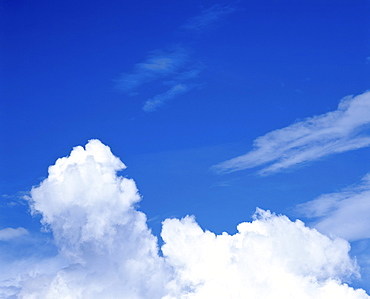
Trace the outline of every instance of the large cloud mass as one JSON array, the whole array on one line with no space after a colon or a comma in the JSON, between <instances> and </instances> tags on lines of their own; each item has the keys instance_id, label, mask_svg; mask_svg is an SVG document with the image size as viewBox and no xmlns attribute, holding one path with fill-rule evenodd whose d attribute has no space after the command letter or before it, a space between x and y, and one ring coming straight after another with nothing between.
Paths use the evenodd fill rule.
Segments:
<instances>
[{"instance_id":1,"label":"large cloud mass","mask_svg":"<svg viewBox=\"0 0 370 299\"><path fill-rule=\"evenodd\" d=\"M145 215L134 207L140 198L133 180L117 176L116 172L125 168L124 164L112 154L109 148L97 140L92 140L85 147L75 147L69 157L59 159L49 170L49 177L31 191L30 204L33 212L41 214L43 225L51 230L59 255L51 259L27 260L11 264L2 263L10 272L0 275L0 298L123 298L127 299L146 298L176 299L181 298L344 298L369 298L365 291L349 287L343 280L358 275L358 266L349 256L349 244L341 239L331 239L306 226L300 221L293 222L284 216L279 216L258 209L254 221L239 224L236 235L218 235L202 229L190 215L182 219L166 219L163 224L162 237L165 243L162 247L163 256L159 255L157 241L148 228Z\"/></svg>"}]
</instances>

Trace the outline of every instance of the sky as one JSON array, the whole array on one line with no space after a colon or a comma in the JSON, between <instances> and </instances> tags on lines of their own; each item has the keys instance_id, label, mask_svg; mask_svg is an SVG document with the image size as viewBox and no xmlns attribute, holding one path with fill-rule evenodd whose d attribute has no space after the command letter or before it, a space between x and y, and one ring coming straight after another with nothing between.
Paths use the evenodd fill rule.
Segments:
<instances>
[{"instance_id":1,"label":"sky","mask_svg":"<svg viewBox=\"0 0 370 299\"><path fill-rule=\"evenodd\" d=\"M366 298L370 297L370 4L368 0L274 1L270 0L208 1L59 1L2 0L0 4L0 120L2 145L0 151L0 268L0 298Z\"/></svg>"}]
</instances>

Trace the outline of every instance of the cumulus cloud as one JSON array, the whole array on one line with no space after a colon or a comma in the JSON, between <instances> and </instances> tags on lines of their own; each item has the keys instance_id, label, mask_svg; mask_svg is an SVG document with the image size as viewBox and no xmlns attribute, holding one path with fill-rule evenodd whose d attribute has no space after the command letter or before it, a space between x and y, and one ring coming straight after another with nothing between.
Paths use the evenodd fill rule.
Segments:
<instances>
[{"instance_id":1,"label":"cumulus cloud","mask_svg":"<svg viewBox=\"0 0 370 299\"><path fill-rule=\"evenodd\" d=\"M32 189L29 201L33 212L41 215L43 225L52 232L59 253L56 257L38 261L30 260L5 265L2 269L8 269L0 275L0 298L7 298L149 298L175 299L184 298L334 298L370 298L363 289L352 289L342 281L358 275L358 266L349 256L350 244L343 239L326 237L313 229L308 228L299 220L292 222L288 218L258 209L253 221L238 224L238 233L231 235L225 233L218 235L202 229L191 215L181 219L166 219L163 224L162 236L164 243L160 256L157 240L147 227L145 215L136 208L140 198L134 181L117 175L117 171L124 169L125 165L111 153L110 149L97 140L92 140L84 147L75 147L69 157L59 159L49 169L49 175L39 186Z\"/></svg>"},{"instance_id":2,"label":"cumulus cloud","mask_svg":"<svg viewBox=\"0 0 370 299\"><path fill-rule=\"evenodd\" d=\"M37 187L32 189L30 202L33 212L41 214L43 225L52 231L56 245L59 249L61 256L68 262L68 266L60 269L51 275L40 275L30 278L22 287L19 294L20 298L160 298L164 292L166 272L163 260L158 256L157 241L147 228L145 215L134 207L140 199L135 183L132 179L116 176L116 172L125 168L124 164L112 154L109 148L97 140L92 140L85 147L75 147L69 157L58 159L55 164L49 168L49 176Z\"/></svg>"},{"instance_id":3,"label":"cumulus cloud","mask_svg":"<svg viewBox=\"0 0 370 299\"><path fill-rule=\"evenodd\" d=\"M370 146L369 124L370 126L370 92L368 91L357 96L347 96L341 100L337 110L320 115L311 117L284 128L273 131L255 139L253 143L254 149L245 154L214 166L214 169L220 172L231 172L265 165L259 172L260 175L266 175L278 172L296 165L313 161L332 154L339 153Z\"/></svg>"},{"instance_id":4,"label":"cumulus cloud","mask_svg":"<svg viewBox=\"0 0 370 299\"><path fill-rule=\"evenodd\" d=\"M346 239L352 241L363 239L370 238L370 172L362 179L361 183L343 190L339 192L322 195L316 199L297 206L297 211L307 217L315 219L315 227L322 233L335 235Z\"/></svg>"},{"instance_id":5,"label":"cumulus cloud","mask_svg":"<svg viewBox=\"0 0 370 299\"><path fill-rule=\"evenodd\" d=\"M0 230L0 241L6 241L23 236L29 233L28 232L25 228L24 228L20 227L15 229L13 228L5 228Z\"/></svg>"},{"instance_id":6,"label":"cumulus cloud","mask_svg":"<svg viewBox=\"0 0 370 299\"><path fill-rule=\"evenodd\" d=\"M176 270L175 278L170 282L171 292L166 298L299 298L369 298L361 289L356 291L343 284L339 283L341 277L355 272L355 265L347 255L350 246L346 241L339 239L330 239L314 230L307 228L301 221L291 222L286 216L277 216L267 211L257 209L254 221L250 223L246 222L238 225L238 233L234 235L223 234L218 236L211 232L202 230L192 217L186 217L182 220L174 219L164 221L162 236L166 243L162 249L170 264L174 266Z\"/></svg>"},{"instance_id":7,"label":"cumulus cloud","mask_svg":"<svg viewBox=\"0 0 370 299\"><path fill-rule=\"evenodd\" d=\"M208 8L203 10L199 15L192 18L181 27L184 29L195 31L202 31L207 28L213 23L230 14L235 11L235 8L234 8L230 6L223 6L219 4L217 4L210 7Z\"/></svg>"}]
</instances>

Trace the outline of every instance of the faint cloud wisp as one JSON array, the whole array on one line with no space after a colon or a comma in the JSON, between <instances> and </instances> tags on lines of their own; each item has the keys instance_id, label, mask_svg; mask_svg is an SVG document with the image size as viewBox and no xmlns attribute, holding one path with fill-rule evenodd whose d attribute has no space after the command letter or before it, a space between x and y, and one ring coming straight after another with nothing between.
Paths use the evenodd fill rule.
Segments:
<instances>
[{"instance_id":1,"label":"faint cloud wisp","mask_svg":"<svg viewBox=\"0 0 370 299\"><path fill-rule=\"evenodd\" d=\"M235 10L236 9L229 5L227 6L223 6L219 4L217 4L207 9L204 9L199 15L192 18L187 21L181 28L194 31L198 31L198 32L202 31L207 28L212 24L224 17L234 12Z\"/></svg>"},{"instance_id":2,"label":"faint cloud wisp","mask_svg":"<svg viewBox=\"0 0 370 299\"><path fill-rule=\"evenodd\" d=\"M137 96L139 93L139 89L144 89L144 85L154 81L160 85L169 86L162 92L151 97L144 102L143 107L144 112L154 112L166 102L193 89L197 84L193 82L198 76L204 67L201 63L194 63L190 61L189 53L184 48L176 46L171 50L158 50L151 52L147 59L140 63L135 64L131 72L124 73L116 81L116 88L122 92L130 96ZM216 4L204 10L198 15L188 20L181 28L187 30L200 32L207 28L212 24L235 11L233 7Z\"/></svg>"},{"instance_id":3,"label":"faint cloud wisp","mask_svg":"<svg viewBox=\"0 0 370 299\"><path fill-rule=\"evenodd\" d=\"M176 74L180 70L188 59L188 55L185 50L178 48L172 51L165 51L161 50L153 51L145 61L135 65L132 72L122 74L120 78L116 82L116 88L128 94L135 95L137 90L142 85L149 82L165 77L171 74Z\"/></svg>"},{"instance_id":4,"label":"faint cloud wisp","mask_svg":"<svg viewBox=\"0 0 370 299\"><path fill-rule=\"evenodd\" d=\"M143 106L143 110L146 112L151 112L155 111L167 101L172 99L182 94L187 92L191 87L187 85L183 84L176 84L164 93L157 95L151 99L147 100Z\"/></svg>"},{"instance_id":5,"label":"faint cloud wisp","mask_svg":"<svg viewBox=\"0 0 370 299\"><path fill-rule=\"evenodd\" d=\"M136 64L132 72L123 74L120 79L116 82L117 89L131 96L138 95L138 90L148 83L154 81L158 82L158 85L165 86L165 91L152 97L144 102L143 109L146 112L154 112L166 102L193 89L197 85L193 81L197 78L204 66L200 63L194 64L190 62L189 54L185 49L177 47L175 50L169 51L158 50L153 52L144 62Z\"/></svg>"}]
</instances>

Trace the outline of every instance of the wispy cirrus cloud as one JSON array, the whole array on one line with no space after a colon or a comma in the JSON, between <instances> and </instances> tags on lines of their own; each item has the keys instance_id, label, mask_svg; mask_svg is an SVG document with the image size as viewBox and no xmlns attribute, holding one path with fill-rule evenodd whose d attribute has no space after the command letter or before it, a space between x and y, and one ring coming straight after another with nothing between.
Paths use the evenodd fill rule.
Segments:
<instances>
[{"instance_id":1,"label":"wispy cirrus cloud","mask_svg":"<svg viewBox=\"0 0 370 299\"><path fill-rule=\"evenodd\" d=\"M153 98L146 101L142 109L146 112L151 112L155 111L160 107L166 102L184 93L185 93L192 88L191 86L183 84L177 84L173 86L170 89L165 92L154 97Z\"/></svg>"},{"instance_id":2,"label":"wispy cirrus cloud","mask_svg":"<svg viewBox=\"0 0 370 299\"><path fill-rule=\"evenodd\" d=\"M298 205L296 208L299 213L307 217L315 219L315 227L321 232L329 235L333 235L341 237L351 241L370 238L370 173L368 173L359 184L345 189L339 192L321 195L317 199Z\"/></svg>"},{"instance_id":3,"label":"wispy cirrus cloud","mask_svg":"<svg viewBox=\"0 0 370 299\"><path fill-rule=\"evenodd\" d=\"M189 91L198 85L193 82L204 68L202 64L198 62L192 62L188 51L181 47L176 46L171 50L165 50L161 49L152 52L148 55L147 59L134 65L132 71L123 73L116 81L116 88L121 91L131 96L135 96L139 94L141 89L144 89L146 84L154 81L166 87L162 92L154 95L143 103L143 110L146 112L152 112L158 110L165 102ZM235 10L231 5L224 6L217 4L203 10L199 15L188 20L181 28L183 29L200 32L207 28L212 24L233 12Z\"/></svg>"},{"instance_id":4,"label":"wispy cirrus cloud","mask_svg":"<svg viewBox=\"0 0 370 299\"><path fill-rule=\"evenodd\" d=\"M164 92L153 96L144 102L143 109L146 112L154 112L166 102L178 96L187 92L197 85L194 81L202 70L204 66L200 63L193 63L188 52L182 48L178 47L170 51L159 50L153 51L145 61L135 65L132 72L128 73L124 73L116 83L117 88L123 92L132 96L138 95L140 89L144 89L145 84L153 81L158 83L159 86L163 86Z\"/></svg>"},{"instance_id":5,"label":"wispy cirrus cloud","mask_svg":"<svg viewBox=\"0 0 370 299\"><path fill-rule=\"evenodd\" d=\"M188 20L182 27L184 29L196 31L201 31L207 28L217 21L218 21L224 17L234 12L235 8L229 5L225 6L219 5L221 4L217 4L210 7L208 8L203 10L200 14Z\"/></svg>"},{"instance_id":6,"label":"wispy cirrus cloud","mask_svg":"<svg viewBox=\"0 0 370 299\"><path fill-rule=\"evenodd\" d=\"M281 129L275 130L255 139L253 143L254 149L248 153L226 161L214 166L214 169L219 172L231 172L266 165L258 173L261 175L269 175L300 164L310 162L329 155L335 154L370 146L370 136L369 132L370 120L370 92L368 91L357 96L348 96L342 99L339 104L337 110L320 115L311 117Z\"/></svg>"},{"instance_id":7,"label":"wispy cirrus cloud","mask_svg":"<svg viewBox=\"0 0 370 299\"><path fill-rule=\"evenodd\" d=\"M135 91L143 84L169 76L169 75L178 74L184 66L188 59L188 54L183 48L178 48L172 51L168 51L158 50L151 52L146 60L140 63L134 65L132 72L122 74L120 78L116 82L117 89L130 94L135 94Z\"/></svg>"}]
</instances>

